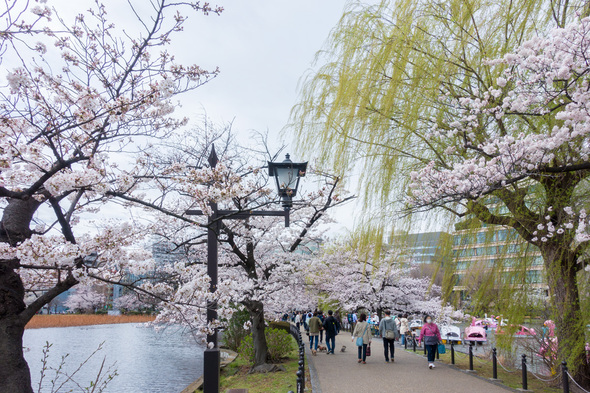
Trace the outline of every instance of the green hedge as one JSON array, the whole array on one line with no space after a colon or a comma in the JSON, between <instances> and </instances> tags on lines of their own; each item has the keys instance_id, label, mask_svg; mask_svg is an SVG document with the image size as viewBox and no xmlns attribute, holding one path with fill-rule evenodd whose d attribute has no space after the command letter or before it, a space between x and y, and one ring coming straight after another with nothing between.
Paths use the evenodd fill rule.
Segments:
<instances>
[{"instance_id":1,"label":"green hedge","mask_svg":"<svg viewBox=\"0 0 590 393\"><path fill-rule=\"evenodd\" d=\"M245 323L250 320L249 312L245 310L239 310L234 312L231 318L228 322L227 325L223 331L222 340L225 346L231 350L238 351L239 348L244 338L250 334L250 330L244 328Z\"/></svg>"},{"instance_id":2,"label":"green hedge","mask_svg":"<svg viewBox=\"0 0 590 393\"><path fill-rule=\"evenodd\" d=\"M265 335L268 347L268 361L272 363L276 363L289 354L294 349L293 344L294 342L290 334L281 329L277 329L269 327L265 329ZM251 334L250 334L244 338L239 348L239 355L248 360L252 364L254 364L254 352L253 339Z\"/></svg>"},{"instance_id":3,"label":"green hedge","mask_svg":"<svg viewBox=\"0 0 590 393\"><path fill-rule=\"evenodd\" d=\"M269 328L283 330L287 333L290 334L290 329L291 325L289 322L283 321L271 321L273 322L269 322Z\"/></svg>"}]
</instances>

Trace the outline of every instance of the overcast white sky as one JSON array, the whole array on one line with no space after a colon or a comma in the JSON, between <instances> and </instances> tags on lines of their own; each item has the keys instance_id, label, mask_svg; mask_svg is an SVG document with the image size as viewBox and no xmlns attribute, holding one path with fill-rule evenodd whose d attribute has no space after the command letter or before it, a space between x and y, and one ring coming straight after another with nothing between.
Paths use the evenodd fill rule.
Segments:
<instances>
[{"instance_id":1,"label":"overcast white sky","mask_svg":"<svg viewBox=\"0 0 590 393\"><path fill-rule=\"evenodd\" d=\"M216 121L234 121L234 130L238 132L242 141L247 139L252 130L269 131L272 140L277 146L284 142L290 145L289 151L293 152L295 141L287 134L283 139L280 132L288 121L290 111L297 99L298 83L306 71L311 67L316 52L322 48L331 30L338 22L344 11L347 0L311 0L295 1L261 0L255 1L225 0L221 2L225 9L221 16L195 17L185 30L183 39L192 41L177 41L177 44L190 49L192 57L186 59L212 69L218 65L221 72L218 78L194 92L190 98L182 102L185 111L190 115L205 112ZM334 212L335 217L345 228L352 228L354 207L348 206ZM301 161L307 160L311 157L292 156L292 160Z\"/></svg>"},{"instance_id":2,"label":"overcast white sky","mask_svg":"<svg viewBox=\"0 0 590 393\"><path fill-rule=\"evenodd\" d=\"M218 77L194 91L178 97L182 106L178 113L189 117L195 125L205 113L214 121L219 123L233 121L233 129L240 141L247 142L253 131L269 132L271 145L277 147L284 143L289 145L288 152L295 152L295 142L290 135L281 136L281 131L288 121L290 110L297 101L298 85L301 78L311 67L316 52L322 48L331 30L341 18L348 0L302 0L294 1L272 0L219 0L210 4L225 7L221 16L184 13L190 17L184 26L184 31L173 37L169 50L181 64L197 64L206 69L212 70L219 66L220 72ZM129 15L129 9L125 0L103 0L110 17L118 27L133 31L137 25L136 20ZM47 5L55 7L59 14L69 22L77 14L89 8L90 0L48 0ZM341 227L352 229L354 206L342 207L335 215ZM134 0L133 4L141 9L149 15L149 2L145 0ZM311 158L292 155L293 161L306 161Z\"/></svg>"}]
</instances>

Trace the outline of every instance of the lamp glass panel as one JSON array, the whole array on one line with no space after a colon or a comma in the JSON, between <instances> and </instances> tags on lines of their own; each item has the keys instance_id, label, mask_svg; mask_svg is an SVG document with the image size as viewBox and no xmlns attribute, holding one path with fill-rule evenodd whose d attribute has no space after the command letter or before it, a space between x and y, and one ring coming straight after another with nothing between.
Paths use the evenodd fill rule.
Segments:
<instances>
[{"instance_id":1,"label":"lamp glass panel","mask_svg":"<svg viewBox=\"0 0 590 393\"><path fill-rule=\"evenodd\" d=\"M296 185L297 181L297 173L295 173L296 169L292 167L280 167L276 169L277 177L280 189L294 189Z\"/></svg>"}]
</instances>

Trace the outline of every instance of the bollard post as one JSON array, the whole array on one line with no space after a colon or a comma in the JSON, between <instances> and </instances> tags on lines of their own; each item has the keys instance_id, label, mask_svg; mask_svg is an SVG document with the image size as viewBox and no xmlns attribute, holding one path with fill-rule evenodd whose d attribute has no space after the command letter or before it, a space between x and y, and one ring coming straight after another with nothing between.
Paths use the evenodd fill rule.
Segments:
<instances>
[{"instance_id":1,"label":"bollard post","mask_svg":"<svg viewBox=\"0 0 590 393\"><path fill-rule=\"evenodd\" d=\"M567 365L566 361L563 361L561 365L562 367L562 381L563 393L568 393L570 392L569 385L569 381Z\"/></svg>"},{"instance_id":2,"label":"bollard post","mask_svg":"<svg viewBox=\"0 0 590 393\"><path fill-rule=\"evenodd\" d=\"M474 370L473 365L473 345L472 342L469 346L469 370L472 371Z\"/></svg>"},{"instance_id":3,"label":"bollard post","mask_svg":"<svg viewBox=\"0 0 590 393\"><path fill-rule=\"evenodd\" d=\"M492 350L493 369L493 379L498 379L497 374L497 349L494 347Z\"/></svg>"},{"instance_id":4,"label":"bollard post","mask_svg":"<svg viewBox=\"0 0 590 393\"><path fill-rule=\"evenodd\" d=\"M426 344L424 342L423 345L423 353L426 357L427 352L426 348Z\"/></svg>"},{"instance_id":5,"label":"bollard post","mask_svg":"<svg viewBox=\"0 0 590 393\"><path fill-rule=\"evenodd\" d=\"M526 354L523 354L522 357L522 388L524 391L528 390L527 371Z\"/></svg>"},{"instance_id":6,"label":"bollard post","mask_svg":"<svg viewBox=\"0 0 590 393\"><path fill-rule=\"evenodd\" d=\"M416 352L416 341L414 336L412 336L413 347L413 351Z\"/></svg>"},{"instance_id":7,"label":"bollard post","mask_svg":"<svg viewBox=\"0 0 590 393\"><path fill-rule=\"evenodd\" d=\"M455 365L455 354L454 345L454 341L451 341L451 364Z\"/></svg>"},{"instance_id":8,"label":"bollard post","mask_svg":"<svg viewBox=\"0 0 590 393\"><path fill-rule=\"evenodd\" d=\"M436 347L436 358L437 360L441 359L439 357L438 344Z\"/></svg>"},{"instance_id":9,"label":"bollard post","mask_svg":"<svg viewBox=\"0 0 590 393\"><path fill-rule=\"evenodd\" d=\"M408 340L407 336L404 336L404 346L407 351L407 349Z\"/></svg>"}]
</instances>

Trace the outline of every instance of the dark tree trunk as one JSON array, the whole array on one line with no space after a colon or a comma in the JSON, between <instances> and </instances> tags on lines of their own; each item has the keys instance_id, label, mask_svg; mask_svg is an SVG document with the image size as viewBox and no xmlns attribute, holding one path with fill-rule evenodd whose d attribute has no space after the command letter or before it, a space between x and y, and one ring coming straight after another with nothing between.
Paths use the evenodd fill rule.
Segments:
<instances>
[{"instance_id":1,"label":"dark tree trunk","mask_svg":"<svg viewBox=\"0 0 590 393\"><path fill-rule=\"evenodd\" d=\"M247 302L246 307L248 310L250 315L252 326L251 326L254 349L255 354L254 367L257 367L266 364L268 356L268 348L265 334L265 330L264 307L262 302L254 301L250 302Z\"/></svg>"},{"instance_id":2,"label":"dark tree trunk","mask_svg":"<svg viewBox=\"0 0 590 393\"><path fill-rule=\"evenodd\" d=\"M556 334L558 341L558 349L559 361L566 360L571 374L582 387L590 390L590 367L587 362L585 347L585 324L583 320L580 306L579 291L577 280L577 269L576 265L577 259L571 252L565 251L558 245L550 245L542 249L546 265L547 276L554 309L553 313L556 326Z\"/></svg>"},{"instance_id":3,"label":"dark tree trunk","mask_svg":"<svg viewBox=\"0 0 590 393\"><path fill-rule=\"evenodd\" d=\"M20 276L14 271L18 266L18 262L11 260L0 260L0 393L32 393L30 371L23 354L23 338L24 328L30 317L24 317L23 312L26 307L24 300L25 291ZM7 243L14 246L31 236L30 223L33 215L41 203L35 199L31 197L22 200L16 199L9 199L8 204L4 209L0 226L0 242Z\"/></svg>"},{"instance_id":4,"label":"dark tree trunk","mask_svg":"<svg viewBox=\"0 0 590 393\"><path fill-rule=\"evenodd\" d=\"M2 318L0 321L0 393L33 393L31 384L30 371L27 363L24 358L22 346L22 339L24 331L24 327L18 318Z\"/></svg>"},{"instance_id":5,"label":"dark tree trunk","mask_svg":"<svg viewBox=\"0 0 590 393\"><path fill-rule=\"evenodd\" d=\"M23 354L23 337L25 322L18 315L25 309L24 296L24 289L20 278L14 271L10 262L0 261L0 393L32 393L30 371Z\"/></svg>"},{"instance_id":6,"label":"dark tree trunk","mask_svg":"<svg viewBox=\"0 0 590 393\"><path fill-rule=\"evenodd\" d=\"M8 203L3 212L0 231L0 242L8 243L12 246L16 246L18 243L30 238L32 233L30 229L30 223L34 214L40 205L40 202L33 198L30 197L24 200L14 199L9 199Z\"/></svg>"}]
</instances>

